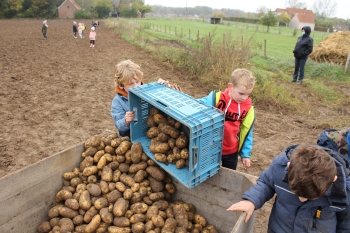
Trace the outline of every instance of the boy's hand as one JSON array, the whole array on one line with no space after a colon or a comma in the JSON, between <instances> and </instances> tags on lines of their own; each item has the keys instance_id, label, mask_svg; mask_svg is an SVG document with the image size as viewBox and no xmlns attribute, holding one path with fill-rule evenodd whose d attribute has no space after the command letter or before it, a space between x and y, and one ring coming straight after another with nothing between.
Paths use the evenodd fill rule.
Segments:
<instances>
[{"instance_id":1,"label":"boy's hand","mask_svg":"<svg viewBox=\"0 0 350 233\"><path fill-rule=\"evenodd\" d=\"M242 158L242 161L244 168L249 168L251 166L250 159L248 158Z\"/></svg>"},{"instance_id":2,"label":"boy's hand","mask_svg":"<svg viewBox=\"0 0 350 233\"><path fill-rule=\"evenodd\" d=\"M249 222L248 221L252 215L254 211L255 207L253 203L247 200L242 200L244 201L241 201L232 205L232 206L227 209L227 211L234 211L232 212L238 211L242 211L246 213L247 214L245 220L245 222Z\"/></svg>"},{"instance_id":3,"label":"boy's hand","mask_svg":"<svg viewBox=\"0 0 350 233\"><path fill-rule=\"evenodd\" d=\"M134 120L135 117L134 112L135 111L127 111L125 115L125 123L128 125L130 125L130 122Z\"/></svg>"},{"instance_id":4,"label":"boy's hand","mask_svg":"<svg viewBox=\"0 0 350 233\"><path fill-rule=\"evenodd\" d=\"M180 86L176 84L170 84L169 81L164 80L160 78L159 78L157 82L160 84L166 84L168 88L169 87L175 89L181 92L182 92L182 90Z\"/></svg>"}]
</instances>

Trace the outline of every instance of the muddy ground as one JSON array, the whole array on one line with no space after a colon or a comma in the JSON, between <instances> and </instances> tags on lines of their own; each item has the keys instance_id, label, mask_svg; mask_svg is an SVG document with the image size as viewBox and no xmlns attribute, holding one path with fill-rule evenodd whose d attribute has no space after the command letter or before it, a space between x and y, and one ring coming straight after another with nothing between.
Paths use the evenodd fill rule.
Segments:
<instances>
[{"instance_id":1,"label":"muddy ground","mask_svg":"<svg viewBox=\"0 0 350 233\"><path fill-rule=\"evenodd\" d=\"M98 29L95 48L90 48L88 36L90 25L90 20L83 21L87 26L86 36L82 39L73 37L72 30L72 20L48 20L48 40L44 40L41 31L41 20L2 20L0 51L0 64L2 88L0 90L0 139L0 177L7 175L83 141L96 134L117 132L109 113L111 101L115 94L113 86L114 66L121 60L130 59L139 64L144 72L145 82L155 81L160 78L176 83L182 86L184 92L194 97L198 98L208 94L210 90L182 71L156 60L148 53L122 39L114 30L108 28L102 23ZM267 167L273 158L289 145L304 142L315 142L317 137L323 128L330 127L318 124L320 117L332 117L335 113L328 111L317 117L309 117L302 115L285 114L264 103L259 103L255 106L257 111L257 118L254 134L254 143L252 167L246 170L240 166L237 170L257 176ZM266 232L271 203L267 203L258 213L254 233Z\"/></svg>"}]
</instances>

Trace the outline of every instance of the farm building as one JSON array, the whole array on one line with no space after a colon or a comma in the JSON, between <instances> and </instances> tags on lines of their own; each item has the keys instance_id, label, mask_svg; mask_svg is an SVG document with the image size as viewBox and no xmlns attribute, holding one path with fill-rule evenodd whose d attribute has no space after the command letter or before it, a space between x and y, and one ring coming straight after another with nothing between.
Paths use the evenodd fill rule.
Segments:
<instances>
[{"instance_id":1,"label":"farm building","mask_svg":"<svg viewBox=\"0 0 350 233\"><path fill-rule=\"evenodd\" d=\"M282 8L277 8L276 11L277 15L279 15L283 13L287 13L290 17L290 21L288 25L290 28L299 29L300 29L305 26L309 26L312 30L313 32L315 25L315 17L312 11L305 8L304 9L292 8L280 9Z\"/></svg>"},{"instance_id":2,"label":"farm building","mask_svg":"<svg viewBox=\"0 0 350 233\"><path fill-rule=\"evenodd\" d=\"M81 7L73 0L65 0L58 8L58 17L61 18L74 18L76 10L81 10Z\"/></svg>"}]
</instances>

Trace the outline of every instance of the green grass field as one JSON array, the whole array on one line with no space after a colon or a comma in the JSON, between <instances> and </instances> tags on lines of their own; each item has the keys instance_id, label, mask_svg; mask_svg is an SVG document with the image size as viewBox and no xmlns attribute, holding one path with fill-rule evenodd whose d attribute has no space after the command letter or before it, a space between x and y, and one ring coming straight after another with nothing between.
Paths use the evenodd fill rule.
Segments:
<instances>
[{"instance_id":1,"label":"green grass field","mask_svg":"<svg viewBox=\"0 0 350 233\"><path fill-rule=\"evenodd\" d=\"M296 93L294 87L289 82L294 70L294 57L292 52L299 36L301 36L301 31L283 27L270 27L267 33L267 26L230 22L225 22L221 24L210 24L200 19L193 20L187 19L163 19L159 18L143 19L110 19L106 22L118 31L126 39L152 52L155 57L161 60L169 60L173 65L185 70L190 74L196 76L207 85L214 89L223 89L232 70L239 67L250 69L255 75L258 81L255 90L252 94L252 98L256 101L265 100L271 101L279 106L298 111L311 111L316 106L309 106L301 104L306 93L329 108L334 108L344 103L349 103L349 94L344 94L344 89L350 88L350 71L344 74L344 67L328 63L318 63L308 59L305 72L305 78L302 87L302 93ZM314 40L314 47L330 34L321 32L312 32L311 36Z\"/></svg>"}]
</instances>

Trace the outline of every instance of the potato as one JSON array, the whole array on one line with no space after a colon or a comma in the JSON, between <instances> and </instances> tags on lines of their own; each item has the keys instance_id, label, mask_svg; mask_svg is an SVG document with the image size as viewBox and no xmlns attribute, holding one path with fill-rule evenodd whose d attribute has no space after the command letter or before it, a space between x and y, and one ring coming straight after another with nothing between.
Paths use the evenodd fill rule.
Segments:
<instances>
[{"instance_id":1,"label":"potato","mask_svg":"<svg viewBox=\"0 0 350 233\"><path fill-rule=\"evenodd\" d=\"M64 179L69 181L73 178L79 176L73 172L67 172L63 174L63 177Z\"/></svg>"},{"instance_id":2,"label":"potato","mask_svg":"<svg viewBox=\"0 0 350 233\"><path fill-rule=\"evenodd\" d=\"M176 129L180 129L182 125L180 122L176 121L174 127Z\"/></svg>"},{"instance_id":3,"label":"potato","mask_svg":"<svg viewBox=\"0 0 350 233\"><path fill-rule=\"evenodd\" d=\"M95 232L98 233L106 233L108 228L108 227L112 224L101 221L100 225L98 227ZM101 219L102 221L102 216Z\"/></svg>"},{"instance_id":4,"label":"potato","mask_svg":"<svg viewBox=\"0 0 350 233\"><path fill-rule=\"evenodd\" d=\"M117 190L114 190L110 192L106 195L106 197L108 201L108 203L113 203L117 201L121 196L122 198L122 194L121 192Z\"/></svg>"},{"instance_id":5,"label":"potato","mask_svg":"<svg viewBox=\"0 0 350 233\"><path fill-rule=\"evenodd\" d=\"M175 231L175 233L187 233L188 232L185 227L177 227Z\"/></svg>"},{"instance_id":6,"label":"potato","mask_svg":"<svg viewBox=\"0 0 350 233\"><path fill-rule=\"evenodd\" d=\"M83 233L87 232L85 231L87 224L83 224L79 226L76 226L75 231L78 233Z\"/></svg>"},{"instance_id":7,"label":"potato","mask_svg":"<svg viewBox=\"0 0 350 233\"><path fill-rule=\"evenodd\" d=\"M131 229L133 233L143 233L145 228L144 223L142 222L137 222L139 223L132 224L132 228Z\"/></svg>"},{"instance_id":8,"label":"potato","mask_svg":"<svg viewBox=\"0 0 350 233\"><path fill-rule=\"evenodd\" d=\"M131 147L132 143L129 141L124 141L120 143L120 144L115 151L116 154L119 155L125 154Z\"/></svg>"},{"instance_id":9,"label":"potato","mask_svg":"<svg viewBox=\"0 0 350 233\"><path fill-rule=\"evenodd\" d=\"M123 194L124 199L128 200L132 198L133 194L133 191L132 190L128 188L128 189L125 190Z\"/></svg>"},{"instance_id":10,"label":"potato","mask_svg":"<svg viewBox=\"0 0 350 233\"><path fill-rule=\"evenodd\" d=\"M133 203L130 207L130 209L134 214L138 214L142 213L140 214L146 213L148 209L148 205L147 205L144 203L139 202L134 204Z\"/></svg>"},{"instance_id":11,"label":"potato","mask_svg":"<svg viewBox=\"0 0 350 233\"><path fill-rule=\"evenodd\" d=\"M74 177L76 178L72 178L70 181L70 185L75 188L77 185L82 183L82 180L78 177ZM75 191L74 189L73 193Z\"/></svg>"},{"instance_id":12,"label":"potato","mask_svg":"<svg viewBox=\"0 0 350 233\"><path fill-rule=\"evenodd\" d=\"M207 225L209 226L204 227L202 232L205 233L218 233L218 232L215 228L215 227L211 225Z\"/></svg>"},{"instance_id":13,"label":"potato","mask_svg":"<svg viewBox=\"0 0 350 233\"><path fill-rule=\"evenodd\" d=\"M54 217L56 218L51 218L50 223L50 225L52 228L56 226L59 226L59 222L60 218ZM76 215L75 219L77 217ZM82 215L77 215L80 216Z\"/></svg>"},{"instance_id":14,"label":"potato","mask_svg":"<svg viewBox=\"0 0 350 233\"><path fill-rule=\"evenodd\" d=\"M159 200L164 199L164 193L162 192L156 192L158 193L153 193L149 195L150 200L154 201L158 201Z\"/></svg>"},{"instance_id":15,"label":"potato","mask_svg":"<svg viewBox=\"0 0 350 233\"><path fill-rule=\"evenodd\" d=\"M120 182L116 182L115 186L116 184L116 189L121 192L124 192L126 189L126 187L124 183Z\"/></svg>"},{"instance_id":16,"label":"potato","mask_svg":"<svg viewBox=\"0 0 350 233\"><path fill-rule=\"evenodd\" d=\"M114 217L113 221L113 225L117 226L118 227L129 227L131 224L129 218L125 217Z\"/></svg>"},{"instance_id":17,"label":"potato","mask_svg":"<svg viewBox=\"0 0 350 233\"><path fill-rule=\"evenodd\" d=\"M173 152L174 155L176 160L182 159L181 158L181 151L178 147L174 147L172 152Z\"/></svg>"},{"instance_id":18,"label":"potato","mask_svg":"<svg viewBox=\"0 0 350 233\"><path fill-rule=\"evenodd\" d=\"M188 218L187 213L185 209L182 204L176 204L173 206L173 210L176 222L178 227L182 227L186 228L188 225Z\"/></svg>"},{"instance_id":19,"label":"potato","mask_svg":"<svg viewBox=\"0 0 350 233\"><path fill-rule=\"evenodd\" d=\"M206 221L204 217L198 214L195 214L194 217L194 223L199 224L203 227L207 226L206 225Z\"/></svg>"},{"instance_id":20,"label":"potato","mask_svg":"<svg viewBox=\"0 0 350 233\"><path fill-rule=\"evenodd\" d=\"M121 144L122 140L121 138L116 138L112 140L111 141L111 146L115 148L116 148Z\"/></svg>"},{"instance_id":21,"label":"potato","mask_svg":"<svg viewBox=\"0 0 350 233\"><path fill-rule=\"evenodd\" d=\"M168 143L171 149L172 149L176 146L176 142L174 138L170 138L168 141Z\"/></svg>"},{"instance_id":22,"label":"potato","mask_svg":"<svg viewBox=\"0 0 350 233\"><path fill-rule=\"evenodd\" d=\"M165 175L165 171L158 167L153 166L149 166L146 168L146 172L152 177L158 181L162 181L164 179Z\"/></svg>"},{"instance_id":23,"label":"potato","mask_svg":"<svg viewBox=\"0 0 350 233\"><path fill-rule=\"evenodd\" d=\"M151 220L154 226L159 227L159 228L163 227L165 223L163 218L161 216L157 215L153 215L151 218Z\"/></svg>"},{"instance_id":24,"label":"potato","mask_svg":"<svg viewBox=\"0 0 350 233\"><path fill-rule=\"evenodd\" d=\"M124 157L125 155L125 163L129 164L132 163L131 158L131 150L129 150L125 153Z\"/></svg>"},{"instance_id":25,"label":"potato","mask_svg":"<svg viewBox=\"0 0 350 233\"><path fill-rule=\"evenodd\" d=\"M135 164L140 162L141 161L142 153L142 144L140 142L136 142L132 144L131 149L131 161Z\"/></svg>"},{"instance_id":26,"label":"potato","mask_svg":"<svg viewBox=\"0 0 350 233\"><path fill-rule=\"evenodd\" d=\"M170 183L166 183L168 184L165 184L165 188L170 194L174 194L176 192L176 188L174 184Z\"/></svg>"},{"instance_id":27,"label":"potato","mask_svg":"<svg viewBox=\"0 0 350 233\"><path fill-rule=\"evenodd\" d=\"M95 232L98 227L99 226L101 222L101 218L99 214L98 214L94 216L90 223L86 226L85 231L87 233L91 233Z\"/></svg>"},{"instance_id":28,"label":"potato","mask_svg":"<svg viewBox=\"0 0 350 233\"><path fill-rule=\"evenodd\" d=\"M62 217L71 218L71 219L78 215L79 215L78 211L70 209L70 208L63 206L62 206L58 208L59 212L59 213Z\"/></svg>"},{"instance_id":29,"label":"potato","mask_svg":"<svg viewBox=\"0 0 350 233\"><path fill-rule=\"evenodd\" d=\"M175 139L177 139L180 135L180 131L171 126L167 124L160 124L162 125L158 125L158 127L160 130L162 132L166 134Z\"/></svg>"},{"instance_id":30,"label":"potato","mask_svg":"<svg viewBox=\"0 0 350 233\"><path fill-rule=\"evenodd\" d=\"M147 217L143 214L135 214L131 216L130 219L130 223L133 224L140 222L144 222L146 218Z\"/></svg>"},{"instance_id":31,"label":"potato","mask_svg":"<svg viewBox=\"0 0 350 233\"><path fill-rule=\"evenodd\" d=\"M87 185L87 189L90 195L96 197L100 196L101 194L101 190L100 186L96 184L91 183Z\"/></svg>"},{"instance_id":32,"label":"potato","mask_svg":"<svg viewBox=\"0 0 350 233\"><path fill-rule=\"evenodd\" d=\"M116 169L118 170L116 170L113 172L113 176L112 181L118 183L119 180L121 175L122 174L120 170Z\"/></svg>"},{"instance_id":33,"label":"potato","mask_svg":"<svg viewBox=\"0 0 350 233\"><path fill-rule=\"evenodd\" d=\"M146 122L147 126L152 127L156 127L157 125L157 124L154 120L152 115L149 115L146 120Z\"/></svg>"},{"instance_id":34,"label":"potato","mask_svg":"<svg viewBox=\"0 0 350 233\"><path fill-rule=\"evenodd\" d=\"M37 230L38 232L39 233L46 233L50 231L51 229L51 227L50 222L46 221L43 222L39 225Z\"/></svg>"},{"instance_id":35,"label":"potato","mask_svg":"<svg viewBox=\"0 0 350 233\"><path fill-rule=\"evenodd\" d=\"M83 219L85 218L81 215L78 215L76 216L72 219L74 224L75 225L79 225L83 224Z\"/></svg>"},{"instance_id":36,"label":"potato","mask_svg":"<svg viewBox=\"0 0 350 233\"><path fill-rule=\"evenodd\" d=\"M151 220L152 216L158 215L159 211L159 210L157 206L149 206L149 207L146 214L146 220Z\"/></svg>"},{"instance_id":37,"label":"potato","mask_svg":"<svg viewBox=\"0 0 350 233\"><path fill-rule=\"evenodd\" d=\"M113 161L113 160L114 159L112 155L112 161L108 164L108 165L113 171L117 169L118 169L119 165L119 162L117 161Z\"/></svg>"},{"instance_id":38,"label":"potato","mask_svg":"<svg viewBox=\"0 0 350 233\"><path fill-rule=\"evenodd\" d=\"M102 198L98 198L94 203L95 208L98 210L102 209L103 208L108 206L108 204L109 204L107 199L103 197Z\"/></svg>"},{"instance_id":39,"label":"potato","mask_svg":"<svg viewBox=\"0 0 350 233\"><path fill-rule=\"evenodd\" d=\"M96 174L98 171L98 170L97 166L91 166L84 168L84 169L82 173L84 177L85 176L88 177L88 176Z\"/></svg>"},{"instance_id":40,"label":"potato","mask_svg":"<svg viewBox=\"0 0 350 233\"><path fill-rule=\"evenodd\" d=\"M171 118L173 117L167 116L166 119L167 119L167 123L172 126L174 127L175 123L176 123L175 119Z\"/></svg>"},{"instance_id":41,"label":"potato","mask_svg":"<svg viewBox=\"0 0 350 233\"><path fill-rule=\"evenodd\" d=\"M94 175L90 175L89 177L88 175L87 182L90 183L96 183L97 181L97 177Z\"/></svg>"},{"instance_id":42,"label":"potato","mask_svg":"<svg viewBox=\"0 0 350 233\"><path fill-rule=\"evenodd\" d=\"M112 181L113 177L113 173L112 169L108 166L104 166L102 170L101 176L101 180L108 182Z\"/></svg>"},{"instance_id":43,"label":"potato","mask_svg":"<svg viewBox=\"0 0 350 233\"><path fill-rule=\"evenodd\" d=\"M109 183L105 182L107 181L101 180L99 184L99 186L101 190L102 193L105 194L109 193L110 192L109 189Z\"/></svg>"},{"instance_id":44,"label":"potato","mask_svg":"<svg viewBox=\"0 0 350 233\"><path fill-rule=\"evenodd\" d=\"M167 142L163 143L158 141L151 141L150 146L149 148L151 152L156 153L166 153L170 148L169 144Z\"/></svg>"},{"instance_id":45,"label":"potato","mask_svg":"<svg viewBox=\"0 0 350 233\"><path fill-rule=\"evenodd\" d=\"M84 159L80 164L80 172L84 172L82 171L87 167L89 167L93 165L93 161L94 162L92 157L90 156L85 157Z\"/></svg>"},{"instance_id":46,"label":"potato","mask_svg":"<svg viewBox=\"0 0 350 233\"><path fill-rule=\"evenodd\" d=\"M74 228L74 225L72 220L68 218L61 218L61 220L59 222L60 231L58 232L62 233L66 233L73 232Z\"/></svg>"},{"instance_id":47,"label":"potato","mask_svg":"<svg viewBox=\"0 0 350 233\"><path fill-rule=\"evenodd\" d=\"M160 142L168 142L168 141L170 138L170 136L162 132L160 133L159 133L155 139Z\"/></svg>"},{"instance_id":48,"label":"potato","mask_svg":"<svg viewBox=\"0 0 350 233\"><path fill-rule=\"evenodd\" d=\"M62 201L64 201L68 199L71 199L73 195L72 194L70 191L66 190L62 190L58 192L55 197L55 201L58 203Z\"/></svg>"},{"instance_id":49,"label":"potato","mask_svg":"<svg viewBox=\"0 0 350 233\"><path fill-rule=\"evenodd\" d=\"M181 149L184 148L188 147L189 141L189 139L187 135L183 132L181 132L179 137L176 140L176 146Z\"/></svg>"},{"instance_id":50,"label":"potato","mask_svg":"<svg viewBox=\"0 0 350 233\"><path fill-rule=\"evenodd\" d=\"M95 154L98 150L96 147L90 147L84 151L81 156L84 158L87 156L94 156Z\"/></svg>"},{"instance_id":51,"label":"potato","mask_svg":"<svg viewBox=\"0 0 350 233\"><path fill-rule=\"evenodd\" d=\"M130 187L132 187L135 183L134 179L130 176L124 173L120 176L120 181L124 183L126 185Z\"/></svg>"},{"instance_id":52,"label":"potato","mask_svg":"<svg viewBox=\"0 0 350 233\"><path fill-rule=\"evenodd\" d=\"M142 182L147 176L148 175L146 171L142 170L141 170L137 171L137 172L134 177L134 181L138 183ZM146 165L147 167L147 164ZM141 184L140 185L141 187Z\"/></svg>"},{"instance_id":53,"label":"potato","mask_svg":"<svg viewBox=\"0 0 350 233\"><path fill-rule=\"evenodd\" d=\"M135 163L130 166L129 169L129 173L135 173L141 170L145 170L148 165L147 164L145 161L141 161L141 162L135 164Z\"/></svg>"},{"instance_id":54,"label":"potato","mask_svg":"<svg viewBox=\"0 0 350 233\"><path fill-rule=\"evenodd\" d=\"M97 151L94 155L90 155L93 156L94 163L98 163L100 159L101 159L105 152L104 150L101 150Z\"/></svg>"},{"instance_id":55,"label":"potato","mask_svg":"<svg viewBox=\"0 0 350 233\"><path fill-rule=\"evenodd\" d=\"M108 207L107 207L100 209L99 213L101 217L101 220L106 223L112 223L113 221L113 217L112 213L109 212Z\"/></svg>"},{"instance_id":56,"label":"potato","mask_svg":"<svg viewBox=\"0 0 350 233\"><path fill-rule=\"evenodd\" d=\"M103 156L105 157L108 163L113 161L113 156L109 153L105 153Z\"/></svg>"},{"instance_id":57,"label":"potato","mask_svg":"<svg viewBox=\"0 0 350 233\"><path fill-rule=\"evenodd\" d=\"M164 227L165 228L167 228L171 230L171 232L175 232L175 231L177 224L176 220L173 218L168 218L165 220Z\"/></svg>"},{"instance_id":58,"label":"potato","mask_svg":"<svg viewBox=\"0 0 350 233\"><path fill-rule=\"evenodd\" d=\"M176 163L178 159L177 160L175 156L172 152L171 154L168 154L167 157L167 161L170 163L175 164Z\"/></svg>"},{"instance_id":59,"label":"potato","mask_svg":"<svg viewBox=\"0 0 350 233\"><path fill-rule=\"evenodd\" d=\"M174 213L172 207L169 207L165 209L165 212L167 216L167 218L175 218Z\"/></svg>"},{"instance_id":60,"label":"potato","mask_svg":"<svg viewBox=\"0 0 350 233\"><path fill-rule=\"evenodd\" d=\"M73 210L78 210L79 208L79 202L76 200L72 198L73 199L67 199L65 202L65 206Z\"/></svg>"},{"instance_id":61,"label":"potato","mask_svg":"<svg viewBox=\"0 0 350 233\"><path fill-rule=\"evenodd\" d=\"M108 229L108 233L130 233L131 231L132 230L128 227L123 227L109 226Z\"/></svg>"},{"instance_id":62,"label":"potato","mask_svg":"<svg viewBox=\"0 0 350 233\"><path fill-rule=\"evenodd\" d=\"M183 168L186 164L186 161L183 159L179 159L176 163L176 168L179 169Z\"/></svg>"},{"instance_id":63,"label":"potato","mask_svg":"<svg viewBox=\"0 0 350 233\"><path fill-rule=\"evenodd\" d=\"M160 211L163 211L167 209L169 205L170 204L166 201L164 200L160 200L155 202L151 205L153 206L157 206Z\"/></svg>"},{"instance_id":64,"label":"potato","mask_svg":"<svg viewBox=\"0 0 350 233\"><path fill-rule=\"evenodd\" d=\"M189 150L187 148L183 148L180 153L181 157L181 159L185 159L183 160L189 159Z\"/></svg>"},{"instance_id":65,"label":"potato","mask_svg":"<svg viewBox=\"0 0 350 233\"><path fill-rule=\"evenodd\" d=\"M75 188L69 185L70 186L64 186L63 185L62 190L66 190L71 192L73 194L75 192Z\"/></svg>"},{"instance_id":66,"label":"potato","mask_svg":"<svg viewBox=\"0 0 350 233\"><path fill-rule=\"evenodd\" d=\"M150 183L151 190L154 192L161 192L164 188L164 184L160 181L157 180L152 177L148 177L148 179Z\"/></svg>"},{"instance_id":67,"label":"potato","mask_svg":"<svg viewBox=\"0 0 350 233\"><path fill-rule=\"evenodd\" d=\"M155 227L152 222L151 220L149 221L147 221L145 225L145 230L143 231L148 232L149 232L155 228Z\"/></svg>"},{"instance_id":68,"label":"potato","mask_svg":"<svg viewBox=\"0 0 350 233\"><path fill-rule=\"evenodd\" d=\"M59 207L63 206L64 205L58 205L54 206L49 210L48 214L49 218L54 218L59 216Z\"/></svg>"},{"instance_id":69,"label":"potato","mask_svg":"<svg viewBox=\"0 0 350 233\"><path fill-rule=\"evenodd\" d=\"M128 173L129 171L130 165L126 163L122 163L120 164L118 169L123 173Z\"/></svg>"},{"instance_id":70,"label":"potato","mask_svg":"<svg viewBox=\"0 0 350 233\"><path fill-rule=\"evenodd\" d=\"M90 147L98 147L100 145L101 137L97 135L98 136L94 136L86 140L84 144L86 150L87 149Z\"/></svg>"},{"instance_id":71,"label":"potato","mask_svg":"<svg viewBox=\"0 0 350 233\"><path fill-rule=\"evenodd\" d=\"M95 216L97 215L99 211L93 206L88 210L87 210L84 216L84 222L86 223L90 223L94 217Z\"/></svg>"},{"instance_id":72,"label":"potato","mask_svg":"<svg viewBox=\"0 0 350 233\"><path fill-rule=\"evenodd\" d=\"M106 154L107 153L113 155L115 155L115 147L110 146L112 145L107 145L104 150Z\"/></svg>"},{"instance_id":73,"label":"potato","mask_svg":"<svg viewBox=\"0 0 350 233\"><path fill-rule=\"evenodd\" d=\"M154 138L156 138L160 132L161 131L157 128L159 127L152 127L146 132L146 136L151 139Z\"/></svg>"},{"instance_id":74,"label":"potato","mask_svg":"<svg viewBox=\"0 0 350 233\"><path fill-rule=\"evenodd\" d=\"M81 209L86 210L90 209L91 205L91 202L90 195L89 191L86 190L82 192L79 198L79 205Z\"/></svg>"},{"instance_id":75,"label":"potato","mask_svg":"<svg viewBox=\"0 0 350 233\"><path fill-rule=\"evenodd\" d=\"M159 162L165 163L168 162L167 156L165 154L161 153L155 153L154 155L154 159Z\"/></svg>"},{"instance_id":76,"label":"potato","mask_svg":"<svg viewBox=\"0 0 350 233\"><path fill-rule=\"evenodd\" d=\"M128 209L129 206L129 202L125 199L121 197L121 198L118 199L115 203L113 207L113 214L118 217L120 217L124 215Z\"/></svg>"}]
</instances>

